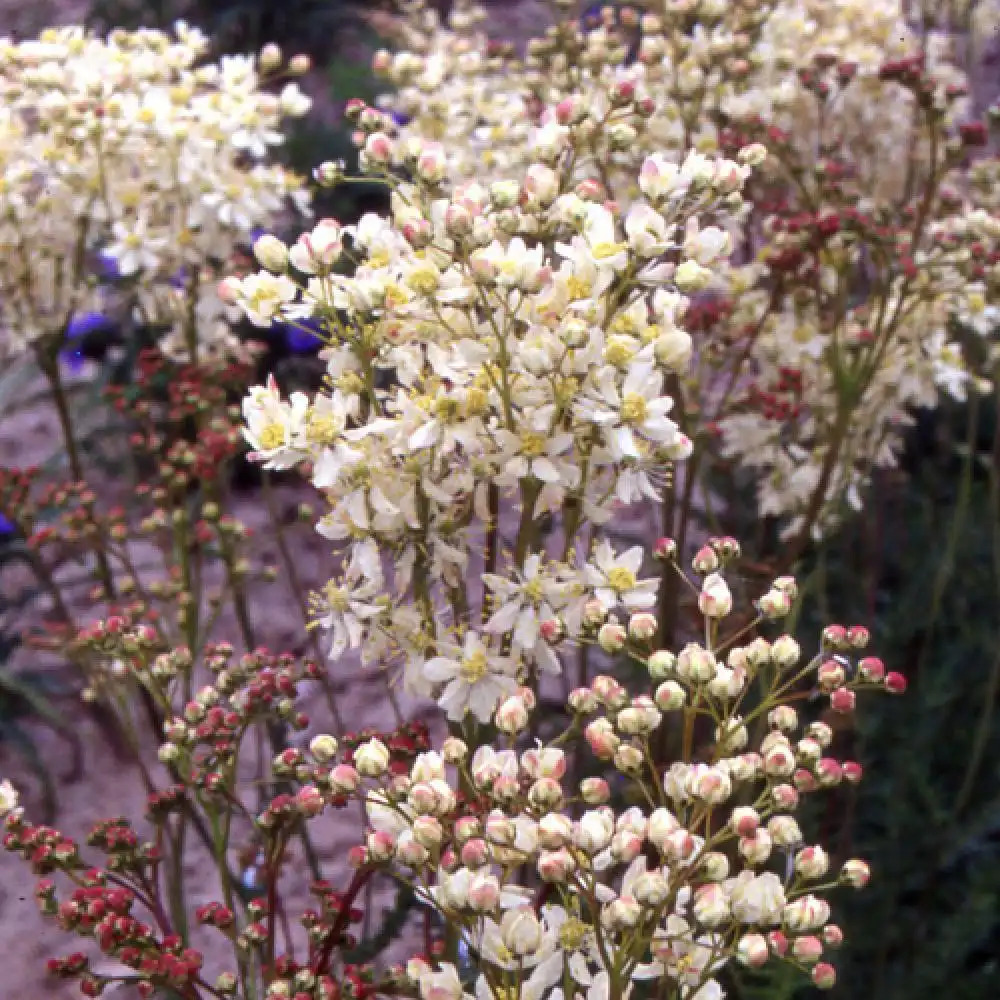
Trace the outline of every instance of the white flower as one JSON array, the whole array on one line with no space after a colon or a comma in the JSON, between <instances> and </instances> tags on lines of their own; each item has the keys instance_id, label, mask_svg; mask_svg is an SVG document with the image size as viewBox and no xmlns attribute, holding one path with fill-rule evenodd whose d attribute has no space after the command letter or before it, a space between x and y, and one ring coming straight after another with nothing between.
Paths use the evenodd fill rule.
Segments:
<instances>
[{"instance_id":1,"label":"white flower","mask_svg":"<svg viewBox=\"0 0 1000 1000\"><path fill-rule=\"evenodd\" d=\"M265 271L246 276L235 285L236 303L243 309L251 323L260 327L270 327L275 319L280 315L284 307L294 302L298 293L298 287L293 280L284 275L275 275Z\"/></svg>"},{"instance_id":2,"label":"white flower","mask_svg":"<svg viewBox=\"0 0 1000 1000\"><path fill-rule=\"evenodd\" d=\"M592 561L584 566L585 583L594 588L594 596L609 611L620 603L630 611L653 607L658 583L656 579L639 580L638 575L643 559L643 550L641 546L635 546L616 556L609 540L602 540L596 547Z\"/></svg>"},{"instance_id":3,"label":"white flower","mask_svg":"<svg viewBox=\"0 0 1000 1000\"><path fill-rule=\"evenodd\" d=\"M18 806L19 798L19 793L9 780L4 779L0 784L0 819L15 810Z\"/></svg>"},{"instance_id":4,"label":"white flower","mask_svg":"<svg viewBox=\"0 0 1000 1000\"><path fill-rule=\"evenodd\" d=\"M447 718L459 722L470 712L481 723L490 723L496 707L503 696L513 693L517 687L515 677L516 665L510 658L494 655L475 632L468 631L462 647L454 657L439 656L428 660L423 669L424 677L435 683L444 683L445 687L438 699L438 704L446 710Z\"/></svg>"},{"instance_id":5,"label":"white flower","mask_svg":"<svg viewBox=\"0 0 1000 1000\"><path fill-rule=\"evenodd\" d=\"M242 434L254 450L250 456L252 460L263 462L266 469L289 469L305 457L304 446L305 422L309 404L308 397L302 393L293 393L287 402L282 399L280 391L273 376L269 376L266 385L252 387L242 403L243 416L246 424Z\"/></svg>"},{"instance_id":6,"label":"white flower","mask_svg":"<svg viewBox=\"0 0 1000 1000\"><path fill-rule=\"evenodd\" d=\"M640 458L641 454L635 438L637 432L656 444L669 445L678 438L679 432L676 424L666 416L673 406L671 397L659 395L663 377L648 360L632 362L619 391L617 371L608 365L599 375L591 394L578 402L577 411L581 418L594 423L604 431L609 452L615 461Z\"/></svg>"},{"instance_id":7,"label":"white flower","mask_svg":"<svg viewBox=\"0 0 1000 1000\"><path fill-rule=\"evenodd\" d=\"M339 658L347 648L356 649L361 645L367 622L378 615L385 609L373 599L379 595L382 584L382 576L377 551L372 541L354 547L351 560L343 577L338 581L330 580L317 600L323 611L317 619L320 626L333 633L329 656L333 659Z\"/></svg>"}]
</instances>

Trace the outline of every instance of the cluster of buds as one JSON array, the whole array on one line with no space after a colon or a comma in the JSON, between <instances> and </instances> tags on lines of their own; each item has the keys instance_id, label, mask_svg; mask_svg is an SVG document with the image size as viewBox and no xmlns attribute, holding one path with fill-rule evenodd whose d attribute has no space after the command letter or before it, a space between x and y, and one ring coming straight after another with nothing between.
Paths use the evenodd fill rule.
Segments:
<instances>
[{"instance_id":1,"label":"cluster of buds","mask_svg":"<svg viewBox=\"0 0 1000 1000\"><path fill-rule=\"evenodd\" d=\"M808 842L796 816L804 798L862 778L858 764L833 756L833 731L820 712L824 700L835 713L853 710L859 691L901 691L903 680L866 652L868 633L862 626L826 628L817 654L804 663L798 643L789 634L737 644L722 629L734 603L723 571L739 554L735 539L714 538L693 558L707 642L688 644L676 654L656 647L656 620L647 611L633 611L626 626L598 625L594 608L590 628L604 647L642 666L654 686L634 694L627 679L603 674L568 695L569 729L556 739L517 749L539 707L531 688L515 689L495 711L500 746L472 736L446 738L439 751L422 749L404 766L377 735L342 751L331 738L320 737L310 753L328 773L342 801L362 800L368 818L365 840L352 856L360 874L387 869L408 883L464 941L475 958L479 995L490 995L511 977L541 997L569 976L580 990L599 980L615 992L633 979L665 977L682 989L717 991L717 973L729 960L755 967L780 959L803 969L824 989L834 985L835 973L824 957L844 939L823 893L836 886L864 887L869 867L858 859L837 863L823 846ZM423 995L463 996L452 965L427 959L411 962L407 974ZM797 593L793 579L776 579L749 624L756 630L787 614ZM569 766L575 739L599 761L599 772L580 779ZM796 708L800 693L812 690L821 700L815 709ZM632 787L625 800L645 803L624 808L613 787ZM676 548L664 539L659 556L676 561Z\"/></svg>"}]
</instances>

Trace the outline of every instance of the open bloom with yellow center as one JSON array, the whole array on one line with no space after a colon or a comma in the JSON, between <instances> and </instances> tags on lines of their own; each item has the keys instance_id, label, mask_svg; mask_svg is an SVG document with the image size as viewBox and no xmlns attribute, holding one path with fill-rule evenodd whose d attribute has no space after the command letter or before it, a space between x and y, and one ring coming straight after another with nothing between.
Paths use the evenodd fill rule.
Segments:
<instances>
[{"instance_id":1,"label":"open bloom with yellow center","mask_svg":"<svg viewBox=\"0 0 1000 1000\"><path fill-rule=\"evenodd\" d=\"M596 547L592 560L583 567L585 583L594 588L594 596L608 611L622 603L628 610L648 608L654 604L658 581L654 578L640 580L638 576L643 560L643 550L641 546L635 546L616 556L609 540L602 540Z\"/></svg>"},{"instance_id":2,"label":"open bloom with yellow center","mask_svg":"<svg viewBox=\"0 0 1000 1000\"><path fill-rule=\"evenodd\" d=\"M643 360L640 354L630 367L619 388L618 373L610 366L598 376L591 396L581 399L577 405L577 412L580 417L602 428L608 450L615 461L641 458L635 434L639 434L655 444L670 446L679 436L678 426L666 416L673 406L673 400L667 396L661 396L662 376L649 361Z\"/></svg>"},{"instance_id":3,"label":"open bloom with yellow center","mask_svg":"<svg viewBox=\"0 0 1000 1000\"><path fill-rule=\"evenodd\" d=\"M461 648L456 648L452 656L437 656L427 661L423 669L424 676L432 682L446 685L437 700L451 721L460 721L470 712L479 722L488 723L502 697L514 692L517 688L515 661L508 657L498 656L485 644L477 633L468 630Z\"/></svg>"}]
</instances>

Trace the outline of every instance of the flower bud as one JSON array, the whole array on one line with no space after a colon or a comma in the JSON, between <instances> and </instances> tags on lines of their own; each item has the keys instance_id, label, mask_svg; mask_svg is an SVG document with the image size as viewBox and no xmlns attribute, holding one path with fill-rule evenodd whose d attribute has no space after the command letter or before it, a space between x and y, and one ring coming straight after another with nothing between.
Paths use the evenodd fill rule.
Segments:
<instances>
[{"instance_id":1,"label":"flower bud","mask_svg":"<svg viewBox=\"0 0 1000 1000\"><path fill-rule=\"evenodd\" d=\"M731 612L733 602L730 590L722 576L717 573L711 573L704 579L698 601L698 607L702 614L709 618L723 618Z\"/></svg>"},{"instance_id":2,"label":"flower bud","mask_svg":"<svg viewBox=\"0 0 1000 1000\"><path fill-rule=\"evenodd\" d=\"M604 779L596 777L592 777L581 780L580 785L580 794L585 804L593 806L607 802L610 797L610 787Z\"/></svg>"},{"instance_id":3,"label":"flower bud","mask_svg":"<svg viewBox=\"0 0 1000 1000\"><path fill-rule=\"evenodd\" d=\"M737 946L737 957L741 964L754 968L758 968L766 964L770 956L770 951L766 938L760 933L750 933L742 936L739 940Z\"/></svg>"},{"instance_id":4,"label":"flower bud","mask_svg":"<svg viewBox=\"0 0 1000 1000\"><path fill-rule=\"evenodd\" d=\"M576 868L576 863L570 851L566 847L551 851L544 851L540 853L537 865L537 869L541 878L548 882L564 883Z\"/></svg>"},{"instance_id":5,"label":"flower bud","mask_svg":"<svg viewBox=\"0 0 1000 1000\"><path fill-rule=\"evenodd\" d=\"M770 652L772 663L780 670L788 669L796 665L800 660L801 652L798 642L790 636L782 635L775 639L771 644Z\"/></svg>"},{"instance_id":6,"label":"flower bud","mask_svg":"<svg viewBox=\"0 0 1000 1000\"><path fill-rule=\"evenodd\" d=\"M763 864L770 856L772 848L772 840L770 834L765 829L758 829L750 836L741 838L739 844L740 854L752 865Z\"/></svg>"},{"instance_id":7,"label":"flower bud","mask_svg":"<svg viewBox=\"0 0 1000 1000\"><path fill-rule=\"evenodd\" d=\"M514 694L501 702L495 713L495 725L502 732L513 735L525 729L529 721L529 714L521 698Z\"/></svg>"},{"instance_id":8,"label":"flower bud","mask_svg":"<svg viewBox=\"0 0 1000 1000\"><path fill-rule=\"evenodd\" d=\"M737 806L731 813L729 822L733 830L742 837L750 836L758 829L760 822L760 817L756 810L751 807L743 806Z\"/></svg>"},{"instance_id":9,"label":"flower bud","mask_svg":"<svg viewBox=\"0 0 1000 1000\"><path fill-rule=\"evenodd\" d=\"M454 765L459 765L468 757L468 747L462 740L456 737L447 737L442 744L442 756L447 763Z\"/></svg>"},{"instance_id":10,"label":"flower bud","mask_svg":"<svg viewBox=\"0 0 1000 1000\"><path fill-rule=\"evenodd\" d=\"M774 844L783 848L789 848L797 846L802 842L803 836L800 827L795 819L786 815L773 816L768 822L767 830Z\"/></svg>"},{"instance_id":11,"label":"flower bud","mask_svg":"<svg viewBox=\"0 0 1000 1000\"><path fill-rule=\"evenodd\" d=\"M342 764L333 768L329 775L330 788L335 794L344 795L355 792L360 784L360 777L358 772L352 765Z\"/></svg>"},{"instance_id":12,"label":"flower bud","mask_svg":"<svg viewBox=\"0 0 1000 1000\"><path fill-rule=\"evenodd\" d=\"M709 883L698 888L694 893L693 911L695 918L706 927L718 927L729 919L731 914L728 895L721 885L714 883Z\"/></svg>"},{"instance_id":13,"label":"flower bud","mask_svg":"<svg viewBox=\"0 0 1000 1000\"><path fill-rule=\"evenodd\" d=\"M672 652L665 650L657 650L651 654L647 662L647 665L651 678L655 681L665 680L673 672L676 662L676 657Z\"/></svg>"},{"instance_id":14,"label":"flower bud","mask_svg":"<svg viewBox=\"0 0 1000 1000\"><path fill-rule=\"evenodd\" d=\"M588 688L577 688L570 692L567 703L573 712L580 714L589 714L595 711L599 704L597 695Z\"/></svg>"},{"instance_id":15,"label":"flower bud","mask_svg":"<svg viewBox=\"0 0 1000 1000\"><path fill-rule=\"evenodd\" d=\"M794 939L792 943L792 955L804 964L809 965L816 963L823 953L823 944L817 937L811 935Z\"/></svg>"},{"instance_id":16,"label":"flower bud","mask_svg":"<svg viewBox=\"0 0 1000 1000\"><path fill-rule=\"evenodd\" d=\"M647 612L640 612L631 615L628 624L628 633L631 638L640 641L647 641L657 634L658 628L658 623L655 615Z\"/></svg>"},{"instance_id":17,"label":"flower bud","mask_svg":"<svg viewBox=\"0 0 1000 1000\"><path fill-rule=\"evenodd\" d=\"M601 626L598 633L597 640L602 650L610 654L617 653L624 648L627 638L627 633L625 628L618 624L608 623Z\"/></svg>"},{"instance_id":18,"label":"flower bud","mask_svg":"<svg viewBox=\"0 0 1000 1000\"><path fill-rule=\"evenodd\" d=\"M320 734L312 739L309 746L310 753L317 762L323 764L331 760L337 752L338 748L337 740L332 736L328 734Z\"/></svg>"},{"instance_id":19,"label":"flower bud","mask_svg":"<svg viewBox=\"0 0 1000 1000\"><path fill-rule=\"evenodd\" d=\"M791 609L792 602L787 594L779 590L773 588L757 601L759 611L767 619L777 619L787 616Z\"/></svg>"},{"instance_id":20,"label":"flower bud","mask_svg":"<svg viewBox=\"0 0 1000 1000\"><path fill-rule=\"evenodd\" d=\"M500 886L497 877L491 874L477 873L471 878L468 893L468 900L470 908L479 913L486 913L493 912L499 904L500 894Z\"/></svg>"},{"instance_id":21,"label":"flower bud","mask_svg":"<svg viewBox=\"0 0 1000 1000\"><path fill-rule=\"evenodd\" d=\"M358 747L354 754L354 764L360 774L367 777L379 777L387 770L390 758L388 749L378 738L372 738Z\"/></svg>"},{"instance_id":22,"label":"flower bud","mask_svg":"<svg viewBox=\"0 0 1000 1000\"><path fill-rule=\"evenodd\" d=\"M786 927L794 932L810 931L820 927L828 921L830 914L830 908L827 902L811 894L809 894L785 905L783 912L783 922Z\"/></svg>"},{"instance_id":23,"label":"flower bud","mask_svg":"<svg viewBox=\"0 0 1000 1000\"><path fill-rule=\"evenodd\" d=\"M635 927L643 917L640 905L632 896L622 896L612 901L603 908L601 915L602 924L615 930L623 930Z\"/></svg>"},{"instance_id":24,"label":"flower bud","mask_svg":"<svg viewBox=\"0 0 1000 1000\"><path fill-rule=\"evenodd\" d=\"M844 938L843 932L839 926L834 924L827 924L822 930L821 934L824 945L830 948L838 948L842 945Z\"/></svg>"},{"instance_id":25,"label":"flower bud","mask_svg":"<svg viewBox=\"0 0 1000 1000\"><path fill-rule=\"evenodd\" d=\"M854 888L859 889L863 888L867 885L870 878L870 869L867 863L859 859L850 859L844 863L841 872L841 881Z\"/></svg>"},{"instance_id":26,"label":"flower bud","mask_svg":"<svg viewBox=\"0 0 1000 1000\"><path fill-rule=\"evenodd\" d=\"M261 266L272 272L280 273L286 270L288 262L288 248L281 240L269 233L265 233L254 242L253 249L254 255Z\"/></svg>"},{"instance_id":27,"label":"flower bud","mask_svg":"<svg viewBox=\"0 0 1000 1000\"><path fill-rule=\"evenodd\" d=\"M692 567L695 572L701 575L711 574L716 572L719 566L719 560L716 551L710 546L706 545L701 547L692 559Z\"/></svg>"},{"instance_id":28,"label":"flower bud","mask_svg":"<svg viewBox=\"0 0 1000 1000\"><path fill-rule=\"evenodd\" d=\"M656 690L654 698L657 707L664 712L674 711L683 707L686 701L686 693L683 687L675 681L669 680L659 685Z\"/></svg>"},{"instance_id":29,"label":"flower bud","mask_svg":"<svg viewBox=\"0 0 1000 1000\"><path fill-rule=\"evenodd\" d=\"M811 975L812 980L815 986L820 989L832 989L836 982L836 971L833 966L827 963L819 962L813 969Z\"/></svg>"},{"instance_id":30,"label":"flower bud","mask_svg":"<svg viewBox=\"0 0 1000 1000\"><path fill-rule=\"evenodd\" d=\"M901 694L905 692L907 685L906 678L901 674L897 672L889 672L885 678L885 687L888 692L894 694Z\"/></svg>"},{"instance_id":31,"label":"flower bud","mask_svg":"<svg viewBox=\"0 0 1000 1000\"><path fill-rule=\"evenodd\" d=\"M661 537L655 543L653 549L653 557L659 561L671 562L677 558L678 551L676 541L668 537Z\"/></svg>"},{"instance_id":32,"label":"flower bud","mask_svg":"<svg viewBox=\"0 0 1000 1000\"><path fill-rule=\"evenodd\" d=\"M411 830L404 830L400 835L395 846L395 856L400 863L414 868L418 868L426 864L430 856L429 852L426 847L419 843Z\"/></svg>"}]
</instances>

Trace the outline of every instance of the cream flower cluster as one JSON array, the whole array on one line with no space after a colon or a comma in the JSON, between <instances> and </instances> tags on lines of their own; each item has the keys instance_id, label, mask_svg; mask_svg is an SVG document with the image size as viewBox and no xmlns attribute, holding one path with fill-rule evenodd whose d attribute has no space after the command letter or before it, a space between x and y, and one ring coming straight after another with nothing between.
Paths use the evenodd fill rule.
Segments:
<instances>
[{"instance_id":1,"label":"cream flower cluster","mask_svg":"<svg viewBox=\"0 0 1000 1000\"><path fill-rule=\"evenodd\" d=\"M255 228L266 224L292 200L305 210L309 198L300 180L266 158L281 141L283 118L306 113L311 103L292 81L275 93L263 86L278 78L281 54L270 50L260 59L237 55L206 63L208 40L198 31L179 22L174 33L113 31L107 38L94 37L78 27L50 29L36 39L20 42L0 40L0 295L1 350L9 354L43 338L59 338L77 313L101 307L98 273L110 264L120 277L137 284L142 319L172 328L166 346L179 354L195 354L200 336L207 352L225 346L226 324L195 321L205 311L224 319L213 303L220 267ZM304 68L293 60L292 71Z\"/></svg>"},{"instance_id":2,"label":"cream flower cluster","mask_svg":"<svg viewBox=\"0 0 1000 1000\"><path fill-rule=\"evenodd\" d=\"M703 571L692 585L705 618L705 644L690 644L676 654L655 647L646 611L631 614L625 627L595 615L590 634L620 628L616 649L643 666L653 686L637 695L606 674L569 694L570 734L582 733L592 752L642 804L613 807L610 783L601 776L572 779L563 737L526 746L521 738L538 710L533 692L521 687L494 713L500 745L449 737L437 751L420 753L406 773L389 774L390 752L379 738L368 739L334 764L321 786L334 799L361 798L367 814L366 844L357 864L389 868L460 934L474 960L476 1000L507 996L627 998L635 981L666 978L673 996L715 1000L723 995L716 975L731 960L756 968L776 959L791 962L828 988L836 976L823 957L843 941L824 894L837 884L862 888L870 877L866 863L853 859L837 865L822 846L808 842L795 816L804 797L862 778L858 764L831 756L832 727L801 717L788 698L798 689L811 684L835 712L853 711L859 689L899 690L898 675L886 675L880 659L862 654L868 635L861 629L828 628L821 653L804 664L797 642L786 634L734 646L722 629L734 606L723 569L735 549L731 539L718 539L695 560ZM406 966L422 997L468 998L455 967L416 958ZM756 623L783 618L796 596L795 582L779 577L757 604ZM663 731L679 737L675 762L664 771L657 766L652 744ZM691 754L695 730L705 751Z\"/></svg>"},{"instance_id":3,"label":"cream flower cluster","mask_svg":"<svg viewBox=\"0 0 1000 1000\"><path fill-rule=\"evenodd\" d=\"M559 668L538 637L547 619L566 627L581 619L581 599L652 603L653 595L639 585L634 554L617 558L607 546L582 547L583 527L607 522L615 506L654 496L671 463L687 457L692 444L673 420L666 378L686 370L692 340L679 323L688 292L706 282L731 245L722 228L698 225L699 214L736 208L749 168L735 161L692 154L679 163L655 154L644 162L637 183L644 195L625 210L546 163L531 164L521 178L444 187L445 151L431 140L394 141L374 130L364 145L372 170L393 164L416 178L394 191L392 219L366 214L355 227L324 220L290 247L268 236L254 246L264 270L224 281L222 294L257 324L320 319L328 334L328 388L312 398L297 392L286 400L273 382L251 389L244 403L246 434L256 458L272 469L307 463L311 480L330 505L317 530L346 549L345 569L318 600L318 619L333 633L332 655L360 647L375 662L390 648L404 651L408 680L420 691L433 687L454 720L469 711L484 720L524 670ZM490 535L483 627L477 629L466 581ZM547 551L541 532L545 516L562 511L562 551ZM519 519L515 537L502 537L497 524L501 503Z\"/></svg>"},{"instance_id":4,"label":"cream flower cluster","mask_svg":"<svg viewBox=\"0 0 1000 1000\"><path fill-rule=\"evenodd\" d=\"M528 43L524 57L491 45L478 28L482 16L474 4L460 3L448 25L420 2L409 5L399 53L379 53L374 64L397 89L382 101L401 120L400 137L432 137L449 150L449 177L489 179L541 158L595 184L625 206L637 195L636 168L651 152L726 151L729 143L763 142L772 154L741 215L727 222L746 267L719 270L708 291L726 304L725 314L695 337L696 372L685 389L696 405L686 417L689 430L721 436L722 452L755 470L761 511L784 518L787 532L823 529L846 503L857 508L872 468L893 464L913 407L933 406L943 392L962 396L969 381L967 359L948 320L996 293L992 284L982 281L967 298L969 239L945 253L936 237L942 231L963 233L972 207L956 129L969 112L965 80L947 31L916 31L901 0L774 0L752 4L688 0L647 6L645 12L604 10L594 24L563 21ZM847 233L841 213L849 207L873 222L860 232ZM844 362L873 333L880 317L893 319L879 328L866 358ZM899 252L885 256L883 241L905 219ZM819 253L814 252L817 227L840 218ZM796 212L812 221L795 231L774 226ZM997 243L993 235L978 252L988 261ZM802 253L802 267L788 267L788 249ZM938 197L945 177L957 198Z\"/></svg>"}]
</instances>

